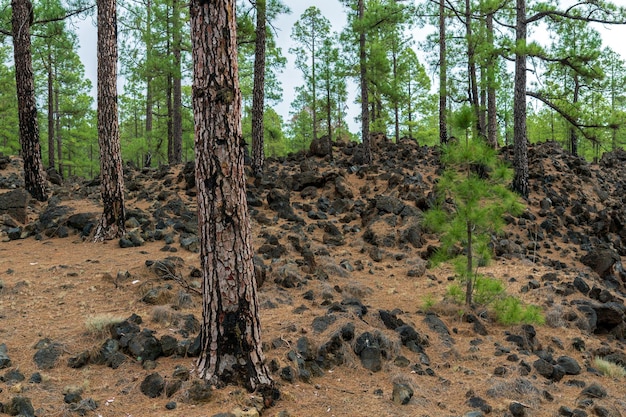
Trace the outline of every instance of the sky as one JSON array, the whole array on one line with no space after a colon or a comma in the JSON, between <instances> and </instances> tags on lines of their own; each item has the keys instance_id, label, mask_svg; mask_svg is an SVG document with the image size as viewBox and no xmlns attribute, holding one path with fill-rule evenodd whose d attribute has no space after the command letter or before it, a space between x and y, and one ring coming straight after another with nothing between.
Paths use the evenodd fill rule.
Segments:
<instances>
[{"instance_id":1,"label":"sky","mask_svg":"<svg viewBox=\"0 0 626 417\"><path fill-rule=\"evenodd\" d=\"M288 53L290 48L296 46L291 40L291 30L294 24L308 7L314 5L320 9L322 15L330 21L334 32L340 32L346 24L347 18L345 9L338 0L322 0L318 1L306 0L291 1L283 1L291 8L291 13L280 15L273 25L277 30L276 36L278 45L287 57L287 66L279 77L282 82L283 94L283 101L273 107L283 117L284 122L289 121L290 105L295 97L295 88L303 84L301 72L295 68L295 57ZM79 54L85 66L86 76L92 80L94 98L95 96L97 65L97 34L93 16L83 21L76 22L80 44ZM626 60L626 25L603 25L594 26L601 32L604 44L618 53ZM348 124L352 132L358 132L360 128L355 119L359 111L359 105L353 102L357 95L357 83L348 83ZM428 27L424 29L414 31L415 44L424 39L427 33L436 31L434 27ZM123 88L123 81L119 82L120 89ZM545 44L545 40L539 39L540 43ZM615 3L619 3L625 0L616 0ZM422 52L417 50L418 58ZM425 60L421 59L422 64L426 65ZM536 36L542 36L539 32ZM121 55L125 51L119 51ZM533 34L529 33L531 39Z\"/></svg>"}]
</instances>

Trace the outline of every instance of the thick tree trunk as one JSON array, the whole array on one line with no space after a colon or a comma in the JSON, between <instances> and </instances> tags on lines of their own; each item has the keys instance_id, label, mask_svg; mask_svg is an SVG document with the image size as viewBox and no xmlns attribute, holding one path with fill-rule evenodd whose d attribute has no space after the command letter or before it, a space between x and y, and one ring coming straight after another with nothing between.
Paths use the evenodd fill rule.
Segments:
<instances>
[{"instance_id":1,"label":"thick tree trunk","mask_svg":"<svg viewBox=\"0 0 626 417\"><path fill-rule=\"evenodd\" d=\"M475 42L473 38L472 23L470 0L466 0L466 13L465 18L468 61L468 70L470 90L469 93L469 99L474 111L476 127L476 134L480 137L484 137L484 129L481 120L480 102L479 98L477 77L476 62Z\"/></svg>"},{"instance_id":2,"label":"thick tree trunk","mask_svg":"<svg viewBox=\"0 0 626 417\"><path fill-rule=\"evenodd\" d=\"M496 67L496 58L494 54L490 53L486 70L487 72L487 143L494 149L498 147L497 136L498 124L497 126L496 89L496 79L495 75ZM489 13L486 18L487 33L488 41L493 50L493 13Z\"/></svg>"},{"instance_id":3,"label":"thick tree trunk","mask_svg":"<svg viewBox=\"0 0 626 417\"><path fill-rule=\"evenodd\" d=\"M57 167L59 174L63 177L64 164L63 163L62 140L63 142L61 127L60 102L60 95L58 85L54 92L55 118L55 130L56 144L57 158L58 162ZM57 70L55 67L55 80L58 76ZM67 176L69 177L70 173L68 172Z\"/></svg>"},{"instance_id":4,"label":"thick tree trunk","mask_svg":"<svg viewBox=\"0 0 626 417\"><path fill-rule=\"evenodd\" d=\"M570 150L573 156L578 156L578 137L575 126L571 126L569 134L570 138ZM580 87L580 83L579 79L578 74L574 74L574 84L573 103L575 107L579 101Z\"/></svg>"},{"instance_id":5,"label":"thick tree trunk","mask_svg":"<svg viewBox=\"0 0 626 417\"><path fill-rule=\"evenodd\" d=\"M269 371L265 364L261 343L259 311L256 281L254 275L250 220L247 208L241 126L241 94L238 81L235 10L235 0L191 0L190 7L192 50L194 69L192 92L195 126L196 175L199 231L201 240L201 267L203 274L203 324L201 330L201 350L197 369L200 377L217 385L232 383L242 384L251 390L273 386Z\"/></svg>"},{"instance_id":6,"label":"thick tree trunk","mask_svg":"<svg viewBox=\"0 0 626 417\"><path fill-rule=\"evenodd\" d=\"M171 163L178 164L182 162L182 138L183 134L182 121L182 87L181 74L182 70L181 51L182 37L180 23L179 0L173 0L172 4L173 10L173 51L174 63L173 86L173 110L172 120L173 128L172 147L173 145Z\"/></svg>"},{"instance_id":7,"label":"thick tree trunk","mask_svg":"<svg viewBox=\"0 0 626 417\"><path fill-rule=\"evenodd\" d=\"M399 106L398 99L394 99L393 107L394 113L394 132L395 142L399 144L400 135L399 112ZM393 82L397 83L398 74L397 65L397 48L395 42L392 48L392 66Z\"/></svg>"},{"instance_id":8,"label":"thick tree trunk","mask_svg":"<svg viewBox=\"0 0 626 417\"><path fill-rule=\"evenodd\" d=\"M151 38L152 34L151 29L152 7L152 0L147 0L146 7L147 14L146 17L146 54L145 73L146 91L145 114L145 126L146 148L146 152L144 156L144 166L150 167L152 158L152 142L153 120L153 109L154 105L152 80L153 80L151 69L152 63L152 45Z\"/></svg>"},{"instance_id":9,"label":"thick tree trunk","mask_svg":"<svg viewBox=\"0 0 626 417\"><path fill-rule=\"evenodd\" d=\"M34 80L32 64L30 33L30 24L32 17L32 5L29 0L12 0L12 29L14 49L14 59L17 93L19 126L21 149L24 166L25 188L34 198L40 201L45 201L47 197L45 190L45 178L42 161L35 95Z\"/></svg>"},{"instance_id":10,"label":"thick tree trunk","mask_svg":"<svg viewBox=\"0 0 626 417\"><path fill-rule=\"evenodd\" d=\"M528 167L526 115L527 117L526 100L526 40L527 36L526 7L525 0L517 0L516 5L516 48L514 94L514 158L513 165L515 173L512 186L515 191L519 193L522 197L527 198L529 194L529 174Z\"/></svg>"},{"instance_id":11,"label":"thick tree trunk","mask_svg":"<svg viewBox=\"0 0 626 417\"><path fill-rule=\"evenodd\" d=\"M54 104L53 81L54 80L52 66L52 54L50 50L50 45L48 45L47 64L48 64L47 71L47 85L48 101L47 106L48 112L47 116L48 130L48 168L55 168L55 143L54 132L55 134L54 125Z\"/></svg>"},{"instance_id":12,"label":"thick tree trunk","mask_svg":"<svg viewBox=\"0 0 626 417\"><path fill-rule=\"evenodd\" d=\"M122 161L121 159L117 101L117 25L116 0L97 0L98 46L98 69L97 84L98 106L98 138L100 150L101 180L101 191L103 206L103 213L95 234L96 241L121 237L125 231L125 216Z\"/></svg>"},{"instance_id":13,"label":"thick tree trunk","mask_svg":"<svg viewBox=\"0 0 626 417\"><path fill-rule=\"evenodd\" d=\"M361 108L361 127L362 139L364 150L364 160L365 164L370 164L372 161L372 153L369 130L369 120L370 122L368 107L369 98L368 97L367 76L366 61L366 37L365 28L361 25L359 37L359 54L360 76ZM364 0L358 0L358 19L363 22L365 9Z\"/></svg>"},{"instance_id":14,"label":"thick tree trunk","mask_svg":"<svg viewBox=\"0 0 626 417\"><path fill-rule=\"evenodd\" d=\"M264 151L264 109L265 67L266 45L266 0L256 0L256 30L254 70L253 98L252 109L252 166L253 174L256 178L260 178L263 172L265 156Z\"/></svg>"},{"instance_id":15,"label":"thick tree trunk","mask_svg":"<svg viewBox=\"0 0 626 417\"><path fill-rule=\"evenodd\" d=\"M439 131L440 143L443 144L447 143L448 139L447 126L447 68L446 45L445 9L445 0L440 0L439 5L439 87Z\"/></svg>"},{"instance_id":16,"label":"thick tree trunk","mask_svg":"<svg viewBox=\"0 0 626 417\"><path fill-rule=\"evenodd\" d=\"M312 20L313 26L311 30L312 35L311 38L311 65L312 77L311 81L312 91L312 111L313 133L313 140L317 140L317 108L316 75L316 64L315 60L316 56L316 34L315 20Z\"/></svg>"},{"instance_id":17,"label":"thick tree trunk","mask_svg":"<svg viewBox=\"0 0 626 417\"><path fill-rule=\"evenodd\" d=\"M332 147L333 143L332 138L332 103L331 96L332 92L331 83L330 77L327 77L326 82L326 102L327 115L326 113L327 119L327 137L328 155L330 160L334 159L333 158L333 154Z\"/></svg>"}]
</instances>

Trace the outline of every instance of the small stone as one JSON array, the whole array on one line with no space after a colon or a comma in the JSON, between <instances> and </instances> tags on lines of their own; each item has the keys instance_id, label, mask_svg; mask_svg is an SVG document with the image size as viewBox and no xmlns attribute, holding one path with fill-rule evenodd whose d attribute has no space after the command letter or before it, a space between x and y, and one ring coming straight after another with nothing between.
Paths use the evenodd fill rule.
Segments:
<instances>
[{"instance_id":1,"label":"small stone","mask_svg":"<svg viewBox=\"0 0 626 417\"><path fill-rule=\"evenodd\" d=\"M511 413L513 417L525 417L526 413L524 405L521 404L517 402L511 402L509 406L509 410Z\"/></svg>"},{"instance_id":2,"label":"small stone","mask_svg":"<svg viewBox=\"0 0 626 417\"><path fill-rule=\"evenodd\" d=\"M34 361L38 368L46 370L53 368L62 352L61 347L56 343L51 343L41 348L35 353L34 357Z\"/></svg>"},{"instance_id":3,"label":"small stone","mask_svg":"<svg viewBox=\"0 0 626 417\"><path fill-rule=\"evenodd\" d=\"M165 406L165 408L169 410L173 410L176 409L177 405L178 404L174 401L169 401Z\"/></svg>"},{"instance_id":4,"label":"small stone","mask_svg":"<svg viewBox=\"0 0 626 417\"><path fill-rule=\"evenodd\" d=\"M593 398L604 398L607 396L607 392L605 388L604 388L600 385L596 383L592 383L592 384L585 388L581 393L581 395Z\"/></svg>"},{"instance_id":5,"label":"small stone","mask_svg":"<svg viewBox=\"0 0 626 417\"><path fill-rule=\"evenodd\" d=\"M400 383L394 383L392 397L393 402L397 404L404 405L408 404L412 397L414 393L412 388L406 384Z\"/></svg>"},{"instance_id":6,"label":"small stone","mask_svg":"<svg viewBox=\"0 0 626 417\"><path fill-rule=\"evenodd\" d=\"M76 404L69 405L71 410L76 412L80 415L83 416L87 414L91 411L98 409L98 404L91 397L86 399L81 400Z\"/></svg>"},{"instance_id":7,"label":"small stone","mask_svg":"<svg viewBox=\"0 0 626 417\"><path fill-rule=\"evenodd\" d=\"M165 382L162 376L157 373L152 373L146 377L140 385L140 389L143 394L151 398L155 398L161 395L165 387Z\"/></svg>"},{"instance_id":8,"label":"small stone","mask_svg":"<svg viewBox=\"0 0 626 417\"><path fill-rule=\"evenodd\" d=\"M204 381L194 380L191 386L188 390L188 398L191 403L196 404L204 403L209 402L213 395L211 385Z\"/></svg>"},{"instance_id":9,"label":"small stone","mask_svg":"<svg viewBox=\"0 0 626 417\"><path fill-rule=\"evenodd\" d=\"M30 398L18 396L12 398L10 403L5 405L5 413L14 416L20 415L22 417L35 417L35 411L32 405Z\"/></svg>"},{"instance_id":10,"label":"small stone","mask_svg":"<svg viewBox=\"0 0 626 417\"><path fill-rule=\"evenodd\" d=\"M281 378L288 382L293 383L296 377L295 370L290 366L286 366L281 369L281 370L280 374Z\"/></svg>"}]
</instances>

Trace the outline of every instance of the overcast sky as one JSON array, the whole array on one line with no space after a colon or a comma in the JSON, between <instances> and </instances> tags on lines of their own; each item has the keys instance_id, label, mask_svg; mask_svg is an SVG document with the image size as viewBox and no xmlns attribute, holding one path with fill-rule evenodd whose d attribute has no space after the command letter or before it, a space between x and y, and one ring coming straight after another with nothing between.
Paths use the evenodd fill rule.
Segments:
<instances>
[{"instance_id":1,"label":"overcast sky","mask_svg":"<svg viewBox=\"0 0 626 417\"><path fill-rule=\"evenodd\" d=\"M303 0L287 2L291 10L290 14L280 16L274 24L277 30L277 42L288 59L287 65L283 73L279 78L282 82L283 92L283 101L275 106L276 111L282 116L285 123L289 118L290 105L294 98L294 88L303 84L301 73L295 67L295 58L288 53L289 49L295 45L291 40L291 31L293 25L307 8L314 5L320 9L322 14L331 22L332 31L340 32L346 24L346 13L344 8L338 0L323 0L319 1ZM95 97L97 66L97 60L96 29L94 23L95 17L77 23L80 46L79 54L85 66L86 75L92 80ZM604 26L597 25L596 27L602 34L604 43L626 59L626 25L616 26ZM358 111L358 105L353 102L357 94L357 85L353 83L348 86L349 100L348 123L352 132L359 132L359 127L354 119ZM416 44L424 39L426 33L435 31L435 28L428 27L420 31L415 31ZM421 59L422 64L426 65L425 60ZM120 54L125 53L121 49ZM421 51L417 51L419 57Z\"/></svg>"}]
</instances>

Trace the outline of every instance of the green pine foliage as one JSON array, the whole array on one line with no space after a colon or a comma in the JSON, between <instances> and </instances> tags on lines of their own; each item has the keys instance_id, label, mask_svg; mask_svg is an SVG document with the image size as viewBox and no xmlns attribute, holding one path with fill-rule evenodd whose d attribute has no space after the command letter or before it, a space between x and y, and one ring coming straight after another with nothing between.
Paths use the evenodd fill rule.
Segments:
<instances>
[{"instance_id":1,"label":"green pine foliage","mask_svg":"<svg viewBox=\"0 0 626 417\"><path fill-rule=\"evenodd\" d=\"M442 262L451 262L457 275L465 286L465 292L458 282L448 287L446 298L460 304L464 301L467 306L474 304L490 306L498 322L507 325L521 323L543 324L545 320L539 306L525 306L518 298L506 295L505 288L501 280L477 273L477 268L487 265L492 256L491 238L503 230L505 214L519 214L524 209L517 195L508 188L513 172L498 158L496 151L486 145L483 141L466 136L466 142L454 141L442 149L441 161L445 168L437 186L438 205L424 214L425 225L440 236L441 246L430 262L435 265ZM459 127L468 130L472 124L472 112L464 111L457 113L456 122Z\"/></svg>"},{"instance_id":2,"label":"green pine foliage","mask_svg":"<svg viewBox=\"0 0 626 417\"><path fill-rule=\"evenodd\" d=\"M518 198L508 187L512 177L512 171L497 156L496 151L490 148L481 140L467 138L465 143L453 142L442 149L441 162L446 168L438 183L438 205L426 213L424 219L426 225L434 232L440 235L441 246L431 261L435 264L446 261L452 261L456 273L466 285L466 304L471 305L473 293L478 285L486 285L491 281L485 281L475 271L475 267L487 265L492 255L491 242L493 235L501 232L504 226L503 214L518 214L524 209ZM471 119L462 114L458 117L470 120L463 125L470 127Z\"/></svg>"},{"instance_id":3,"label":"green pine foliage","mask_svg":"<svg viewBox=\"0 0 626 417\"><path fill-rule=\"evenodd\" d=\"M502 324L507 325L512 325L521 323L543 325L545 320L540 307L533 305L524 305L519 298L511 296L506 296L495 301L492 305L497 321Z\"/></svg>"}]
</instances>

